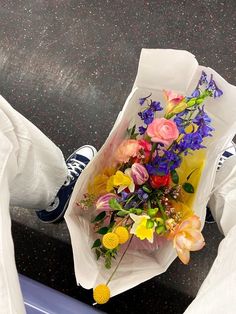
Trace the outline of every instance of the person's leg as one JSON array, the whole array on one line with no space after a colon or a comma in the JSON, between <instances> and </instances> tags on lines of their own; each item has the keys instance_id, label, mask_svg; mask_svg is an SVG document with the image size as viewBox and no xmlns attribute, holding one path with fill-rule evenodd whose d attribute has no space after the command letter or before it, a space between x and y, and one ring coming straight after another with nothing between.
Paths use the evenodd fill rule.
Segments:
<instances>
[{"instance_id":1,"label":"person's leg","mask_svg":"<svg viewBox=\"0 0 236 314\"><path fill-rule=\"evenodd\" d=\"M225 239L221 242L218 250L218 254L208 275L204 281L195 299L185 312L185 314L196 314L200 313L209 314L230 314L236 313L236 156L232 156L226 160L217 174L215 182L215 187L220 186L213 194L209 203L210 208L219 228L225 236Z\"/></svg>"},{"instance_id":2,"label":"person's leg","mask_svg":"<svg viewBox=\"0 0 236 314\"><path fill-rule=\"evenodd\" d=\"M1 193L0 206L0 309L0 313L9 314L18 314L25 313L22 296L20 290L17 272L14 257L14 250L11 233L11 223L9 209L9 204L27 208L47 208L53 200L68 176L72 175L73 169L68 170L68 166L65 162L62 154L59 148L54 145L48 138L31 123L9 105L6 100L0 97L0 189ZM77 172L75 176L77 178L80 172Z\"/></svg>"},{"instance_id":3,"label":"person's leg","mask_svg":"<svg viewBox=\"0 0 236 314\"><path fill-rule=\"evenodd\" d=\"M1 193L0 210L0 313L4 314L6 313L13 314L20 313L25 313L22 296L21 295L17 272L15 264L14 253L14 248L11 233L11 223L9 209L9 203L10 199L9 186L10 182L14 179L14 173L16 169L16 162L13 154L12 153L14 149L12 144L4 133L0 132L0 140L1 144L0 155L0 189ZM2 121L2 113L0 109L0 124Z\"/></svg>"}]
</instances>

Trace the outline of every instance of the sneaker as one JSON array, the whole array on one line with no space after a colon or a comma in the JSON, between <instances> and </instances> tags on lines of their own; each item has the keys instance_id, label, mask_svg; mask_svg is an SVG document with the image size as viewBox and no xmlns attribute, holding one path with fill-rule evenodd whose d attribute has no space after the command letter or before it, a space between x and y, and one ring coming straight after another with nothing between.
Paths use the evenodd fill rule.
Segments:
<instances>
[{"instance_id":1,"label":"sneaker","mask_svg":"<svg viewBox=\"0 0 236 314\"><path fill-rule=\"evenodd\" d=\"M230 157L234 155L235 155L236 151L235 153L235 149L236 148L232 147L228 149L221 155L223 156L221 156L217 167L217 171L219 171L225 161L226 160Z\"/></svg>"},{"instance_id":2,"label":"sneaker","mask_svg":"<svg viewBox=\"0 0 236 314\"><path fill-rule=\"evenodd\" d=\"M43 210L37 210L36 213L38 217L42 222L47 223L54 223L62 221L66 210L76 182L81 173L89 162L95 155L97 151L95 148L89 145L86 145L81 147L72 154L66 161L68 169L68 175L66 180L58 192L53 202L49 206L49 207Z\"/></svg>"}]
</instances>

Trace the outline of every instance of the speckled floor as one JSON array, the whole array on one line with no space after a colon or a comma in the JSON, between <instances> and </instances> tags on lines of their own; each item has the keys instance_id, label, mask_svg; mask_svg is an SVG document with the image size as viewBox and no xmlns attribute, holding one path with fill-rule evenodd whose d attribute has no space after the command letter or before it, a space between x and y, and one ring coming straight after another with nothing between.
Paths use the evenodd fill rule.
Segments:
<instances>
[{"instance_id":1,"label":"speckled floor","mask_svg":"<svg viewBox=\"0 0 236 314\"><path fill-rule=\"evenodd\" d=\"M235 31L235 16L236 2L232 0L199 0L195 1L157 0L153 1L135 0L123 1L113 0L52 0L22 1L2 0L0 4L0 92L13 106L35 124L57 144L67 157L78 146L88 143L100 148L110 131L115 119L131 89L136 73L141 48L169 48L186 49L195 54L200 64L212 67L231 83L235 85L235 60L233 60ZM12 212L17 265L20 272L69 294L87 303L92 304L91 293L75 286L68 232L64 223L59 225L42 225L32 212L14 208ZM202 252L193 254L192 262L188 268L175 261L166 273L112 299L108 305L100 308L109 313L182 313L195 295L201 283L205 277L216 254L218 243L222 237L214 224L205 226L207 245Z\"/></svg>"}]
</instances>

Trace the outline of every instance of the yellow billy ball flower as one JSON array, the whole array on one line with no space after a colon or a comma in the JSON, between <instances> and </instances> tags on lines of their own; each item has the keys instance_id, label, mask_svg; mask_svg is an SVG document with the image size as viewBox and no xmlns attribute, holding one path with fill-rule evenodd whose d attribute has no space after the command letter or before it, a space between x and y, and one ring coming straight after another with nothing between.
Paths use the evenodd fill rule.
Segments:
<instances>
[{"instance_id":1,"label":"yellow billy ball flower","mask_svg":"<svg viewBox=\"0 0 236 314\"><path fill-rule=\"evenodd\" d=\"M119 238L117 234L112 232L109 232L103 236L102 241L103 246L108 249L113 249L117 247L119 243Z\"/></svg>"},{"instance_id":2,"label":"yellow billy ball flower","mask_svg":"<svg viewBox=\"0 0 236 314\"><path fill-rule=\"evenodd\" d=\"M127 242L129 238L129 234L128 230L124 227L122 226L118 226L114 231L114 233L118 235L119 240L119 244L123 244Z\"/></svg>"},{"instance_id":3,"label":"yellow billy ball flower","mask_svg":"<svg viewBox=\"0 0 236 314\"><path fill-rule=\"evenodd\" d=\"M110 291L109 287L105 284L101 284L97 286L96 286L93 291L93 297L95 301L99 304L103 304L107 303L110 298Z\"/></svg>"}]
</instances>

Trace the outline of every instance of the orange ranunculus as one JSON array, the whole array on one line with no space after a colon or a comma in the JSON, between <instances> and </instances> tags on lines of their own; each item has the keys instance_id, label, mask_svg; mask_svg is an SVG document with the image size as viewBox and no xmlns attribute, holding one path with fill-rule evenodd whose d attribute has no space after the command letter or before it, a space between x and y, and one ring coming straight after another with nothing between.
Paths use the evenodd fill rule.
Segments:
<instances>
[{"instance_id":1,"label":"orange ranunculus","mask_svg":"<svg viewBox=\"0 0 236 314\"><path fill-rule=\"evenodd\" d=\"M202 249L205 244L205 243L204 239L200 230L201 226L201 223L199 217L195 215L193 215L182 222L181 224L177 225L175 229L171 232L170 236L173 240L175 249L176 249L178 256L180 259L184 264L188 264L190 257L190 251L197 251L201 249Z\"/></svg>"},{"instance_id":2,"label":"orange ranunculus","mask_svg":"<svg viewBox=\"0 0 236 314\"><path fill-rule=\"evenodd\" d=\"M120 144L116 152L115 157L116 161L123 163L128 162L131 157L136 157L141 147L140 148L139 142L138 140L130 139L126 139Z\"/></svg>"}]
</instances>

